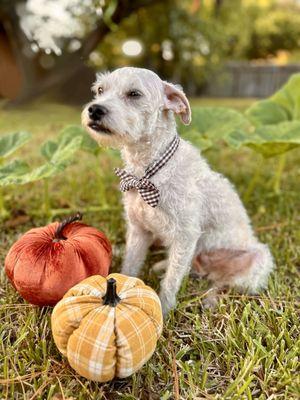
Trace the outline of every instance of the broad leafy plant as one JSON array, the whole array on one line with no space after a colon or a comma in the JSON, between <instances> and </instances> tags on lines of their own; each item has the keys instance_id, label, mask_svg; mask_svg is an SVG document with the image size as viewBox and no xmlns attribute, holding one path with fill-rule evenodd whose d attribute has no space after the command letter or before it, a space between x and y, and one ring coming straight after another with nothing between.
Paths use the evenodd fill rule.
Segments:
<instances>
[{"instance_id":1,"label":"broad leafy plant","mask_svg":"<svg viewBox=\"0 0 300 400\"><path fill-rule=\"evenodd\" d=\"M274 178L274 188L275 192L279 192L281 178L285 163L286 152L300 146L300 74L295 74L290 79L281 89L268 99L259 101L255 103L247 110L245 114L253 127L253 131L250 135L245 132L236 133L230 136L229 144L237 148L241 146L247 146L259 153L265 158L280 156L277 169ZM263 160L258 167L255 176L257 181Z\"/></svg>"},{"instance_id":2,"label":"broad leafy plant","mask_svg":"<svg viewBox=\"0 0 300 400\"><path fill-rule=\"evenodd\" d=\"M31 134L27 132L18 132L10 134L0 137L0 161L1 163L9 156L26 143L31 138Z\"/></svg>"},{"instance_id":3,"label":"broad leafy plant","mask_svg":"<svg viewBox=\"0 0 300 400\"><path fill-rule=\"evenodd\" d=\"M2 177L7 175L13 173L14 170L18 170L20 172L23 167L24 172L25 165L20 160L16 160L11 163L6 163L6 159L22 146L29 141L31 137L30 133L26 132L16 132L1 137L0 140L0 182ZM7 211L4 204L4 197L0 186L0 219L8 215Z\"/></svg>"},{"instance_id":4,"label":"broad leafy plant","mask_svg":"<svg viewBox=\"0 0 300 400\"><path fill-rule=\"evenodd\" d=\"M31 135L21 132L3 136L0 140L0 155L1 153L0 164L0 219L9 215L8 211L4 208L4 198L1 191L3 187L18 185L23 185L39 181L43 182L44 190L44 194L42 212L45 215L50 216L61 212L65 213L65 209L62 210L58 209L54 210L51 208L48 184L50 179L64 171L75 159L75 153L79 150L84 151L96 156L101 153L101 149L98 145L85 131L80 125L71 125L63 129L58 135L57 140L49 140L43 143L40 149L40 153L44 160L39 166L32 168L26 161L19 159L14 159L4 163L4 158L11 154L29 139ZM100 168L97 172L98 179L95 180L101 203L101 207L88 207L97 210L108 207L108 202L105 181L103 174ZM116 151L108 150L112 158L116 158ZM39 213L38 211L32 211Z\"/></svg>"},{"instance_id":5,"label":"broad leafy plant","mask_svg":"<svg viewBox=\"0 0 300 400\"><path fill-rule=\"evenodd\" d=\"M19 185L27 184L35 181L42 180L44 185L44 202L43 207L46 214L50 213L49 195L48 188L48 180L65 170L67 166L71 164L74 158L75 153L80 149L96 154L99 151L96 143L84 133L83 129L79 126L70 126L62 131L59 135L57 141L48 140L40 147L40 152L45 161L42 165L33 168L26 162L22 160L16 159L0 166L0 186ZM1 138L0 145L0 154L9 155L22 144L25 143L25 137L22 132L17 134L7 135ZM2 217L8 213L4 210L4 205L2 200ZM31 137L27 134L26 138L27 140Z\"/></svg>"},{"instance_id":6,"label":"broad leafy plant","mask_svg":"<svg viewBox=\"0 0 300 400\"><path fill-rule=\"evenodd\" d=\"M265 157L273 157L286 152L300 145L300 74L294 74L285 86L267 100L262 100L255 103L247 110L245 114L253 126L255 131L250 135L244 133L239 136L232 135L232 140L231 144L238 147L242 145L246 145L254 149Z\"/></svg>"},{"instance_id":7,"label":"broad leafy plant","mask_svg":"<svg viewBox=\"0 0 300 400\"><path fill-rule=\"evenodd\" d=\"M221 140L235 149L239 149L243 146L247 146L260 154L265 158L280 156L276 173L274 179L274 189L277 193L280 188L280 182L285 160L285 153L288 151L300 146L300 74L295 74L290 79L280 90L268 99L255 102L252 106L247 109L244 115L228 108L214 107L205 107L197 109L193 111L193 122L191 126L182 130L182 135L188 139L204 151L208 149L214 145L216 141ZM258 166L253 179L250 183L245 196L249 197L258 179L261 168L262 161Z\"/></svg>"},{"instance_id":8,"label":"broad leafy plant","mask_svg":"<svg viewBox=\"0 0 300 400\"><path fill-rule=\"evenodd\" d=\"M193 116L191 125L180 128L181 133L184 138L192 142L192 143L203 151L207 150L215 145L219 141L228 142L231 136L233 136L240 132L249 132L251 128L249 121L240 113L237 111L229 108L221 107L202 107L193 109Z\"/></svg>"}]
</instances>

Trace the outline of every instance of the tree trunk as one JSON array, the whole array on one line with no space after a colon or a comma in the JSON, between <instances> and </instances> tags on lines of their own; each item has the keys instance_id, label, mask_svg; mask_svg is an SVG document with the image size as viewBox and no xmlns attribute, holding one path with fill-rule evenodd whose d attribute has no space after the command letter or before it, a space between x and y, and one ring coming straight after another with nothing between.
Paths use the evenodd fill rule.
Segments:
<instances>
[{"instance_id":1,"label":"tree trunk","mask_svg":"<svg viewBox=\"0 0 300 400\"><path fill-rule=\"evenodd\" d=\"M0 96L5 98L12 99L16 98L19 94L22 83L22 79L21 72L18 66L11 50L7 36L3 28L2 30L0 24L0 77L3 77L0 80Z\"/></svg>"},{"instance_id":2,"label":"tree trunk","mask_svg":"<svg viewBox=\"0 0 300 400\"><path fill-rule=\"evenodd\" d=\"M23 82L22 89L19 96L8 105L13 106L22 104L39 96L46 91L54 88L70 79L74 78L77 73L83 69L84 63L90 54L110 31L113 24L118 24L125 18L140 8L155 4L159 0L119 0L115 11L111 18L111 23L109 27L101 18L96 28L91 32L87 36L83 41L80 49L72 53L67 53L56 58L55 66L50 70L43 70L39 63L40 54L32 52L29 41L20 27L19 20L16 10L16 2L10 1L6 2L0 11L0 19L10 40L13 52L22 72ZM25 46L27 55L22 51Z\"/></svg>"},{"instance_id":3,"label":"tree trunk","mask_svg":"<svg viewBox=\"0 0 300 400\"><path fill-rule=\"evenodd\" d=\"M223 0L215 0L215 15L218 16L220 12L221 6L222 8Z\"/></svg>"}]
</instances>

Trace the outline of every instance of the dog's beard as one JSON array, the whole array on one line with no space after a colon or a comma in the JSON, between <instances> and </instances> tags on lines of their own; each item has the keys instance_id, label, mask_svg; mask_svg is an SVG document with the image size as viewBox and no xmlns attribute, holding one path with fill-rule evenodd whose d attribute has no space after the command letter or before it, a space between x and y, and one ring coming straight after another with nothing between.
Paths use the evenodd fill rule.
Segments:
<instances>
[{"instance_id":1,"label":"dog's beard","mask_svg":"<svg viewBox=\"0 0 300 400\"><path fill-rule=\"evenodd\" d=\"M112 130L105 125L103 123L94 121L90 121L88 124L88 127L97 133L101 134L105 134L108 135L113 134Z\"/></svg>"},{"instance_id":2,"label":"dog's beard","mask_svg":"<svg viewBox=\"0 0 300 400\"><path fill-rule=\"evenodd\" d=\"M101 128L94 129L88 124L84 124L84 126L89 134L99 145L103 147L107 147L119 149L123 146L123 143L122 136L116 132L109 128L105 128L110 131L108 132L103 132Z\"/></svg>"}]
</instances>

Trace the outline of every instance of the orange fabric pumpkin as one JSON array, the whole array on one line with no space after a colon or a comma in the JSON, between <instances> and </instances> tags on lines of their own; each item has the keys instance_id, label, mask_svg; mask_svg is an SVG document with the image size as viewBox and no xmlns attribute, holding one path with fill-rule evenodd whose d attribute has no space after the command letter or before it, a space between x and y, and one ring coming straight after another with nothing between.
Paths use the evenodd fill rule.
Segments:
<instances>
[{"instance_id":1,"label":"orange fabric pumpkin","mask_svg":"<svg viewBox=\"0 0 300 400\"><path fill-rule=\"evenodd\" d=\"M67 219L61 223L56 222L44 227L31 229L20 238L11 248L5 259L5 267L6 273L13 285L23 298L33 304L42 306L47 305L55 305L70 288L89 276L99 274L107 277L112 256L111 244L103 233L95 228L75 221L81 219L81 214L75 216Z\"/></svg>"}]
</instances>

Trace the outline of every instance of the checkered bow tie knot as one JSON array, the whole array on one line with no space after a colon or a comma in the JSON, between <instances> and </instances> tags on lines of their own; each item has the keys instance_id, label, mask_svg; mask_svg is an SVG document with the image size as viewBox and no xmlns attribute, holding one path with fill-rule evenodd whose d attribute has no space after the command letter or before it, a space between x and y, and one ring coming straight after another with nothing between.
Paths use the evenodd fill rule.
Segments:
<instances>
[{"instance_id":1,"label":"checkered bow tie knot","mask_svg":"<svg viewBox=\"0 0 300 400\"><path fill-rule=\"evenodd\" d=\"M160 195L159 191L153 183L148 179L144 177L140 179L133 175L128 173L124 170L117 168L115 170L116 175L120 178L120 190L123 192L133 189L137 189L144 201L150 205L150 206L155 207L158 205Z\"/></svg>"},{"instance_id":2,"label":"checkered bow tie knot","mask_svg":"<svg viewBox=\"0 0 300 400\"><path fill-rule=\"evenodd\" d=\"M117 168L115 170L116 175L120 178L120 189L123 193L129 190L136 189L147 204L154 208L158 205L160 197L160 193L158 189L149 179L151 177L160 169L163 167L176 151L178 147L180 139L177 135L173 140L170 145L160 158L147 168L145 174L142 178L139 178L134 175L130 174L125 170Z\"/></svg>"}]
</instances>

